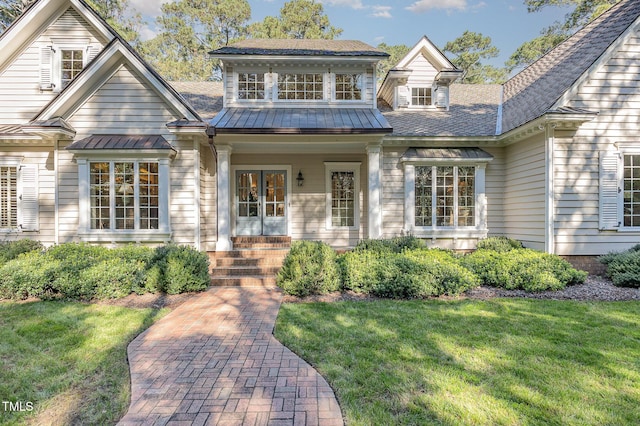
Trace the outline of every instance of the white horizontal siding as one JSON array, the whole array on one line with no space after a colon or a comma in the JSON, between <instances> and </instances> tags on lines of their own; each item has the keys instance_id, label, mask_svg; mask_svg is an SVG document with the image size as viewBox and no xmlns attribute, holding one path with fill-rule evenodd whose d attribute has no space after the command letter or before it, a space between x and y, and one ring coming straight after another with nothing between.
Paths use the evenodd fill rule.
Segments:
<instances>
[{"instance_id":1,"label":"white horizontal siding","mask_svg":"<svg viewBox=\"0 0 640 426\"><path fill-rule=\"evenodd\" d=\"M545 226L545 148L543 135L538 135L505 148L504 201L504 234L521 241L528 247L544 250Z\"/></svg>"},{"instance_id":2,"label":"white horizontal siding","mask_svg":"<svg viewBox=\"0 0 640 426\"><path fill-rule=\"evenodd\" d=\"M555 169L554 177L556 208L555 217L556 253L566 255L598 255L613 251L623 250L640 241L640 233L631 232L599 231L599 153L614 149L614 142L640 142L640 129L637 124L640 113L640 66L637 62L640 52L640 34L637 29L635 35L594 72L590 78L580 87L568 105L599 112L595 119L582 125L575 135L562 134L557 138L554 155Z\"/></svg>"},{"instance_id":3,"label":"white horizontal siding","mask_svg":"<svg viewBox=\"0 0 640 426\"><path fill-rule=\"evenodd\" d=\"M201 210L200 214L201 222L201 250L214 251L217 239L217 202L216 193L217 189L216 180L216 161L209 146L204 146L200 145L200 188Z\"/></svg>"},{"instance_id":4,"label":"white horizontal siding","mask_svg":"<svg viewBox=\"0 0 640 426\"><path fill-rule=\"evenodd\" d=\"M431 88L438 72L435 68L424 56L420 54L415 57L410 63L407 68L413 71L412 72L407 79L407 86L412 87L426 87Z\"/></svg>"},{"instance_id":5,"label":"white horizontal siding","mask_svg":"<svg viewBox=\"0 0 640 426\"><path fill-rule=\"evenodd\" d=\"M32 119L57 93L40 90L40 48L53 44L51 40L60 40L85 44L89 44L102 48L106 42L73 9L69 9L57 20L20 53L12 63L5 67L0 76L0 100L0 116L2 124L21 124Z\"/></svg>"}]
</instances>

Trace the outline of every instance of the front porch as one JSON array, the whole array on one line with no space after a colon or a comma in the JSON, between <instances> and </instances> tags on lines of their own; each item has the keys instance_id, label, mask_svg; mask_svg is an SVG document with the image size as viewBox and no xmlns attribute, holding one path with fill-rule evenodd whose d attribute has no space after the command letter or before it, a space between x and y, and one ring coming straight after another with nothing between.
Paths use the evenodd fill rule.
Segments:
<instances>
[{"instance_id":1,"label":"front porch","mask_svg":"<svg viewBox=\"0 0 640 426\"><path fill-rule=\"evenodd\" d=\"M382 237L382 156L379 136L347 136L329 138L318 136L262 136L260 140L246 135L242 138L225 138L227 143L216 142L217 162L217 220L218 236L216 251L228 252L234 249L237 236L284 236L294 240L321 240L337 248L353 247L361 239Z\"/></svg>"}]
</instances>

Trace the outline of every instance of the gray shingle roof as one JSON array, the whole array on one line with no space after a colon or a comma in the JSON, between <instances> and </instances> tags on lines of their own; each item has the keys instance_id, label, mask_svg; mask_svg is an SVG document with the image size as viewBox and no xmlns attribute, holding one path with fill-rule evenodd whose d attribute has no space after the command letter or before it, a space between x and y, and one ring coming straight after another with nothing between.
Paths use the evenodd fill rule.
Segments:
<instances>
[{"instance_id":1,"label":"gray shingle roof","mask_svg":"<svg viewBox=\"0 0 640 426\"><path fill-rule=\"evenodd\" d=\"M503 123L502 127L504 132L511 130L540 116L549 110L558 100L577 80L640 15L640 0L623 0L596 19L534 63L510 79L504 86Z\"/></svg>"},{"instance_id":2,"label":"gray shingle roof","mask_svg":"<svg viewBox=\"0 0 640 426\"><path fill-rule=\"evenodd\" d=\"M479 136L494 136L496 131L497 115L500 99L501 85L475 85L453 84L450 88L450 101L451 105L449 111L430 109L421 110L409 109L404 109L393 111L389 108L381 109L393 129L393 136L451 136L456 137Z\"/></svg>"},{"instance_id":3,"label":"gray shingle roof","mask_svg":"<svg viewBox=\"0 0 640 426\"><path fill-rule=\"evenodd\" d=\"M175 81L169 83L197 112L205 121L209 120L222 110L223 102L223 86L222 82L213 82L209 81L197 82L179 82Z\"/></svg>"},{"instance_id":4,"label":"gray shingle roof","mask_svg":"<svg viewBox=\"0 0 640 426\"><path fill-rule=\"evenodd\" d=\"M240 41L231 45L222 47L209 53L214 56L237 55L258 55L281 56L371 56L383 58L390 56L385 52L371 46L363 42L354 40L329 40L307 39L250 39Z\"/></svg>"},{"instance_id":5,"label":"gray shingle roof","mask_svg":"<svg viewBox=\"0 0 640 426\"><path fill-rule=\"evenodd\" d=\"M353 108L271 108L267 109L255 108L226 108L210 122L216 133L271 134L353 134L376 133L390 133L391 129L389 124L382 114L377 109Z\"/></svg>"},{"instance_id":6,"label":"gray shingle roof","mask_svg":"<svg viewBox=\"0 0 640 426\"><path fill-rule=\"evenodd\" d=\"M170 150L174 148L171 145L165 138L160 135L93 135L75 142L65 148L69 150L110 149L139 149Z\"/></svg>"},{"instance_id":7,"label":"gray shingle roof","mask_svg":"<svg viewBox=\"0 0 640 426\"><path fill-rule=\"evenodd\" d=\"M494 156L479 148L415 148L411 147L405 152L401 158L402 162L418 161L423 160L442 160L440 161L451 160L489 161L494 158Z\"/></svg>"}]
</instances>

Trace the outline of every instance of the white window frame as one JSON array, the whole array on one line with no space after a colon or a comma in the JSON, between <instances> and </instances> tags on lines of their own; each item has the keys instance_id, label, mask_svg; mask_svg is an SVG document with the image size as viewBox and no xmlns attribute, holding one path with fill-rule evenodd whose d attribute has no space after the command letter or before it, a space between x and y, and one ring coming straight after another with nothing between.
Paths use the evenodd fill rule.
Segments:
<instances>
[{"instance_id":1,"label":"white window frame","mask_svg":"<svg viewBox=\"0 0 640 426\"><path fill-rule=\"evenodd\" d=\"M78 42L77 40L70 41L60 40L53 40L52 44L42 47L41 60L41 90L48 91L59 92L63 90L62 83L62 51L77 50L82 51L83 59L82 72L98 53L98 47L91 44L89 38L85 41Z\"/></svg>"},{"instance_id":2,"label":"white window frame","mask_svg":"<svg viewBox=\"0 0 640 426\"><path fill-rule=\"evenodd\" d=\"M269 101L271 98L272 89L271 84L271 74L267 72L257 71L249 69L238 69L233 72L233 85L234 83L233 92L233 97L236 102L245 104L262 103ZM264 98L260 99L240 99L239 95L240 91L239 84L240 80L239 78L240 74L255 74L263 76L264 84Z\"/></svg>"},{"instance_id":3,"label":"white window frame","mask_svg":"<svg viewBox=\"0 0 640 426\"><path fill-rule=\"evenodd\" d=\"M123 153L119 156L112 153L106 154L96 153L92 154L86 153L76 154L78 167L79 189L79 236L83 241L100 242L169 242L171 236L169 203L170 181L170 175L169 158L163 158L164 156L168 157L169 153L160 153L153 157L148 154L133 155L129 153ZM115 191L114 184L113 163L121 163L132 162L137 173L139 163L152 162L158 162L158 229L115 229L115 210L112 202L110 215L111 229L91 229L90 171L90 163L105 162L110 164L109 178L110 178L111 193ZM135 222L138 226L140 211L138 207L139 199L139 180L134 182Z\"/></svg>"},{"instance_id":4,"label":"white window frame","mask_svg":"<svg viewBox=\"0 0 640 426\"><path fill-rule=\"evenodd\" d=\"M413 85L408 87L408 93L409 107L419 109L426 109L435 108L434 97L434 91L432 87L426 86L421 86ZM413 89L426 89L431 91L431 104L422 105L413 103Z\"/></svg>"},{"instance_id":5,"label":"white window frame","mask_svg":"<svg viewBox=\"0 0 640 426\"><path fill-rule=\"evenodd\" d=\"M600 230L613 230L621 232L640 233L640 226L625 226L624 221L624 156L640 156L640 142L616 142L614 145L618 150L601 155L600 178L600 216L607 207L603 203L607 204L603 198L608 195L610 199L615 198L615 204L617 215L617 223L615 227L610 224L603 223L601 216ZM608 161L610 165L606 166L602 163ZM605 176L608 171L610 176ZM612 174L615 169L615 176ZM612 196L612 192L617 193ZM606 194L602 191L609 192ZM615 187L617 184L617 191Z\"/></svg>"},{"instance_id":6,"label":"white window frame","mask_svg":"<svg viewBox=\"0 0 640 426\"><path fill-rule=\"evenodd\" d=\"M357 71L351 72L347 70L339 71L333 72L331 76L332 90L332 100L339 103L361 103L365 102L366 97L367 77L365 72ZM361 99L358 100L354 99L346 100L348 99L337 99L337 75L359 75L361 79Z\"/></svg>"},{"instance_id":7,"label":"white window frame","mask_svg":"<svg viewBox=\"0 0 640 426\"><path fill-rule=\"evenodd\" d=\"M484 238L488 235L487 220L486 175L486 162L471 162L463 160L437 160L433 161L410 161L404 162L404 189L405 195L404 216L404 232L423 238ZM430 226L415 226L415 192L416 176L415 167L475 167L474 185L475 199L474 206L475 226L463 226L449 227L437 226L435 219ZM454 200L454 211L457 218L457 196ZM436 193L431 195L435 197Z\"/></svg>"},{"instance_id":8,"label":"white window frame","mask_svg":"<svg viewBox=\"0 0 640 426\"><path fill-rule=\"evenodd\" d=\"M329 100L327 95L328 86L330 83L330 77L329 73L321 69L295 69L283 68L271 73L272 101L275 103L324 103ZM322 76L322 99L279 99L280 92L279 89L279 77L285 74L317 74Z\"/></svg>"},{"instance_id":9,"label":"white window frame","mask_svg":"<svg viewBox=\"0 0 640 426\"><path fill-rule=\"evenodd\" d=\"M325 222L327 230L359 230L360 226L360 174L361 162L325 162L325 184L326 206L326 220ZM331 174L334 172L354 172L354 222L353 226L334 226L332 219L332 185Z\"/></svg>"}]
</instances>

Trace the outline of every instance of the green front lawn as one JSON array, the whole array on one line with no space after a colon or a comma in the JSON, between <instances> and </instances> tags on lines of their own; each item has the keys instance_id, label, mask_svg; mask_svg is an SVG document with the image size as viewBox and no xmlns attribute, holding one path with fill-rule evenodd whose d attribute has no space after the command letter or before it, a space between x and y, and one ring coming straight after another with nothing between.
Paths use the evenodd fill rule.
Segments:
<instances>
[{"instance_id":1,"label":"green front lawn","mask_svg":"<svg viewBox=\"0 0 640 426\"><path fill-rule=\"evenodd\" d=\"M497 299L489 301L393 301L285 304L281 308L276 327L276 337L318 369L333 387L349 425L411 424L481 425L613 425L636 424L640 416L640 304L636 302L593 303L518 299Z\"/></svg>"},{"instance_id":2,"label":"green front lawn","mask_svg":"<svg viewBox=\"0 0 640 426\"><path fill-rule=\"evenodd\" d=\"M131 309L111 306L56 302L8 303L0 303L0 424L28 423L37 424L115 424L128 408L130 392L129 372L125 348L133 338L167 312L148 309ZM24 409L20 412L12 411L9 403L13 403L13 409Z\"/></svg>"}]
</instances>

